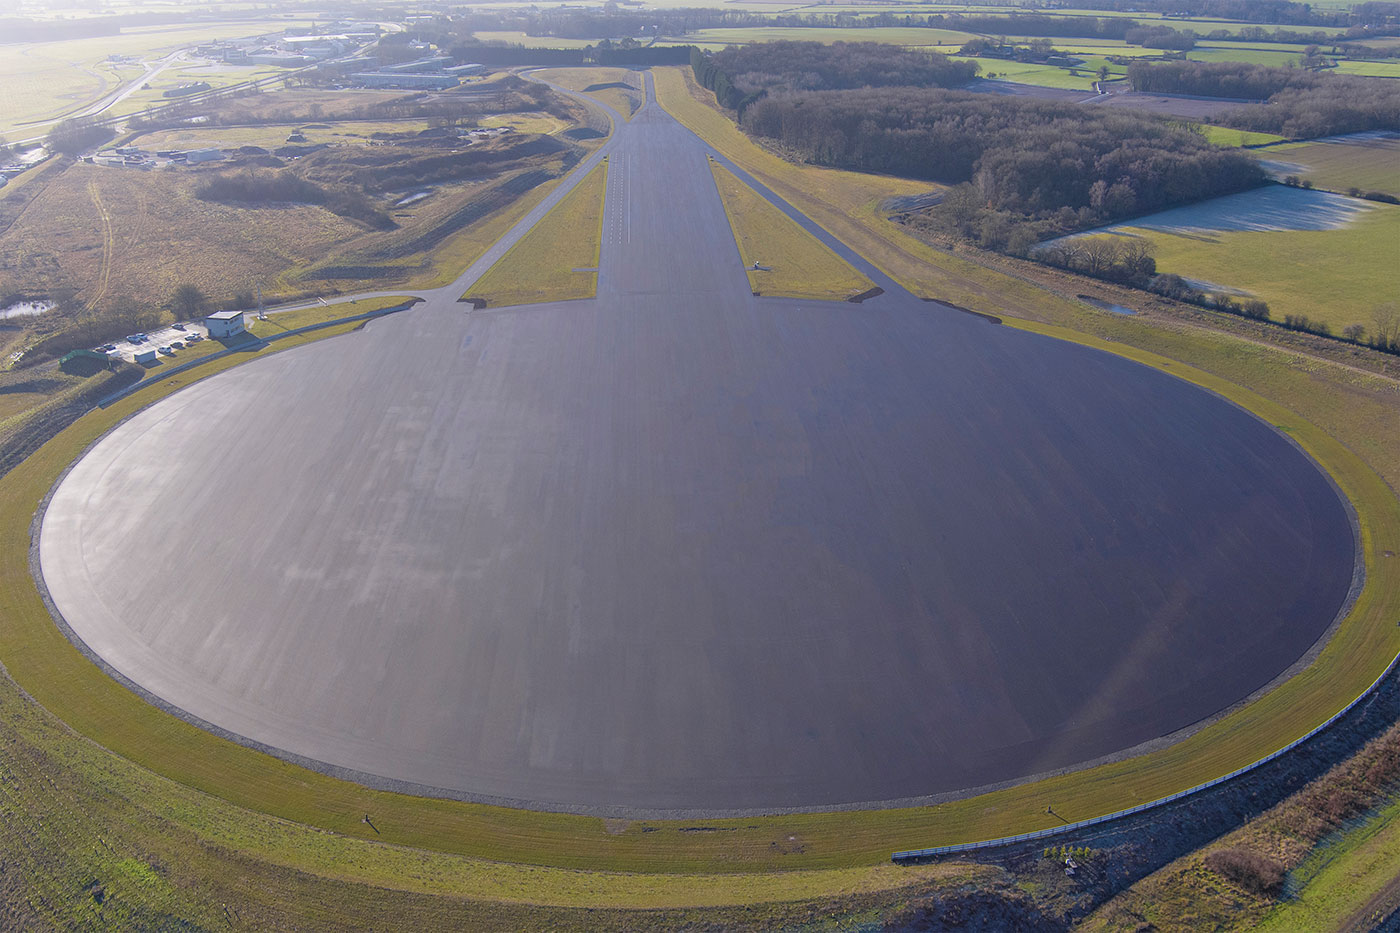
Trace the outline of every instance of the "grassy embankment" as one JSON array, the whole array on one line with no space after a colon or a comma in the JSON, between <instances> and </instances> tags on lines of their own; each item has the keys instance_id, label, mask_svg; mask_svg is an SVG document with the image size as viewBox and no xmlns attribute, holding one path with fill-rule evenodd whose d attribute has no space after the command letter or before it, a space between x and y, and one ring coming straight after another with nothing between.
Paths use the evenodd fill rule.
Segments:
<instances>
[{"instance_id":1,"label":"grassy embankment","mask_svg":"<svg viewBox=\"0 0 1400 933\"><path fill-rule=\"evenodd\" d=\"M1400 758L1400 726L1392 726L1345 761L1249 822L1152 873L1105 903L1081 924L1084 933L1130 933L1148 923L1159 930L1272 931L1369 929L1400 905L1400 805L1394 794ZM1233 864L1222 868L1222 858Z\"/></svg>"},{"instance_id":2,"label":"grassy embankment","mask_svg":"<svg viewBox=\"0 0 1400 933\"><path fill-rule=\"evenodd\" d=\"M596 293L607 166L605 160L598 165L558 204L478 280L466 296L483 300L487 308L594 297Z\"/></svg>"},{"instance_id":3,"label":"grassy embankment","mask_svg":"<svg viewBox=\"0 0 1400 933\"><path fill-rule=\"evenodd\" d=\"M873 283L717 162L710 163L753 294L824 300L843 300L873 288ZM756 262L765 268L754 269Z\"/></svg>"},{"instance_id":4,"label":"grassy embankment","mask_svg":"<svg viewBox=\"0 0 1400 933\"><path fill-rule=\"evenodd\" d=\"M1275 321L1292 314L1327 323L1336 334L1354 323L1371 330L1374 307L1400 294L1400 206L1377 203L1349 225L1331 230L1171 232L1133 227L1122 228L1122 233L1144 238L1153 245L1158 270L1237 289L1268 302Z\"/></svg>"},{"instance_id":5,"label":"grassy embankment","mask_svg":"<svg viewBox=\"0 0 1400 933\"><path fill-rule=\"evenodd\" d=\"M575 68L554 68L540 71L538 77L573 91L585 94L607 105L621 115L624 121L630 120L633 113L642 105L642 95L633 72L627 69L602 67ZM603 85L628 85L628 88L603 86Z\"/></svg>"},{"instance_id":6,"label":"grassy embankment","mask_svg":"<svg viewBox=\"0 0 1400 933\"><path fill-rule=\"evenodd\" d=\"M1332 842L1323 846L1300 867L1307 873L1306 882L1284 903L1269 911L1254 928L1264 933L1284 933L1297 930L1354 929L1378 922L1400 905L1400 799L1363 818L1359 825L1345 830Z\"/></svg>"},{"instance_id":7,"label":"grassy embankment","mask_svg":"<svg viewBox=\"0 0 1400 933\"><path fill-rule=\"evenodd\" d=\"M1363 192L1377 191L1400 197L1400 138L1285 143L1260 150L1257 154L1262 159L1284 163L1291 167L1286 174L1294 172L1311 181L1317 187L1344 193L1355 187Z\"/></svg>"}]
</instances>

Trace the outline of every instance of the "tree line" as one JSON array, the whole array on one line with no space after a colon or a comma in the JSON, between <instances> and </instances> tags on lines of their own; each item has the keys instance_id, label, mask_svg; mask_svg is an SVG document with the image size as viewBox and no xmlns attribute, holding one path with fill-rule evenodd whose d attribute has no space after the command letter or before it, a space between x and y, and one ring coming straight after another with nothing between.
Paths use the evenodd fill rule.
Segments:
<instances>
[{"instance_id":1,"label":"tree line","mask_svg":"<svg viewBox=\"0 0 1400 933\"><path fill-rule=\"evenodd\" d=\"M1319 74L1293 69L1234 63L1179 62L1135 63L1128 68L1128 79L1135 90L1157 93L1173 93L1226 98L1265 99L1263 104L1250 105L1225 112L1215 120L1227 126L1295 138L1308 138L1374 130L1400 130L1400 81L1345 75Z\"/></svg>"},{"instance_id":2,"label":"tree line","mask_svg":"<svg viewBox=\"0 0 1400 933\"><path fill-rule=\"evenodd\" d=\"M689 59L698 84L714 92L719 103L742 116L748 107L771 92L900 86L915 87L956 87L971 81L979 71L977 63L956 61L942 54L901 49L885 44L869 42L838 42L828 45L813 42L779 41L729 47L709 55L692 46Z\"/></svg>"},{"instance_id":3,"label":"tree line","mask_svg":"<svg viewBox=\"0 0 1400 933\"><path fill-rule=\"evenodd\" d=\"M1150 93L1165 93L1224 98L1263 100L1285 89L1301 87L1314 87L1322 80L1322 76L1295 68L1271 67L1234 62L1207 63L1191 61L1135 62L1128 66L1127 78L1134 90Z\"/></svg>"},{"instance_id":4,"label":"tree line","mask_svg":"<svg viewBox=\"0 0 1400 933\"><path fill-rule=\"evenodd\" d=\"M1244 20L1276 26L1272 31L1256 25L1230 29L1226 23L1204 35L1175 28L1159 20L1142 20L1116 16L977 13L909 13L809 12L772 14L719 9L695 8L638 11L561 8L470 13L453 20L445 31L464 44L478 31L520 31L532 36L593 40L602 37L644 39L666 36L684 36L703 29L779 27L792 28L881 28L888 27L953 29L989 36L1079 37L1134 41L1133 37L1174 44L1148 47L1174 48L1184 43L1187 49L1199 38L1253 42L1325 43L1332 40L1329 33L1280 28L1287 25L1354 26L1348 35L1353 38L1396 34L1396 19L1377 13L1363 26L1343 10L1328 16ZM441 44L451 44L452 38L434 36ZM1144 12L1144 6L1134 5L1126 12ZM1090 7L1117 10L1116 5Z\"/></svg>"},{"instance_id":5,"label":"tree line","mask_svg":"<svg viewBox=\"0 0 1400 933\"><path fill-rule=\"evenodd\" d=\"M955 61L939 53L909 50L876 42L836 42L831 44L791 41L776 41L729 47L708 57L716 68L730 76L735 86L745 93L810 90L833 90L869 87L958 87L975 78L978 69L976 63Z\"/></svg>"},{"instance_id":6,"label":"tree line","mask_svg":"<svg viewBox=\"0 0 1400 933\"><path fill-rule=\"evenodd\" d=\"M1284 0L1082 0L1076 0L1075 7L1082 9L1140 13L1153 12L1168 16L1219 19L1268 24L1335 27L1366 26L1382 26L1400 22L1400 4L1391 0L1358 3L1347 7L1327 7L1317 4Z\"/></svg>"}]
</instances>

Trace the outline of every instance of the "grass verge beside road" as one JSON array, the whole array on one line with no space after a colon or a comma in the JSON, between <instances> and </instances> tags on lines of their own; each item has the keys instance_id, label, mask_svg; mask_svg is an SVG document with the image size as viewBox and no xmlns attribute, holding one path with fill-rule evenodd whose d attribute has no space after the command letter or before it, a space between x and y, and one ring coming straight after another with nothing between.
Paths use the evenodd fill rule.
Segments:
<instances>
[{"instance_id":1,"label":"grass verge beside road","mask_svg":"<svg viewBox=\"0 0 1400 933\"><path fill-rule=\"evenodd\" d=\"M752 291L757 295L780 296L842 301L873 288L874 284L823 244L718 163L710 163Z\"/></svg>"},{"instance_id":2,"label":"grass verge beside road","mask_svg":"<svg viewBox=\"0 0 1400 933\"><path fill-rule=\"evenodd\" d=\"M498 261L493 265L465 296L483 300L488 308L593 297L596 292L604 196L606 189L607 163L605 158L575 188Z\"/></svg>"}]
</instances>

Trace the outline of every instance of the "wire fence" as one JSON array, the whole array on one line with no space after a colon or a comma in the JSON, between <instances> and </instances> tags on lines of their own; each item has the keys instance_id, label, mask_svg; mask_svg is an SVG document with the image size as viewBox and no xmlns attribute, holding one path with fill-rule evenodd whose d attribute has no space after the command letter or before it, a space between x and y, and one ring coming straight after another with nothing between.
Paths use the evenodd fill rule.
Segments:
<instances>
[{"instance_id":1,"label":"wire fence","mask_svg":"<svg viewBox=\"0 0 1400 933\"><path fill-rule=\"evenodd\" d=\"M899 864L915 863L932 857L988 848L992 848L1059 835L1112 821L1166 805L1232 780L1271 762L1308 741L1337 722L1363 701L1369 698L1400 662L1400 654L1397 654L1378 677L1359 695L1334 715L1296 740L1268 755L1225 775L1176 793L1129 808L1089 819L1026 833L987 840L895 852L891 857L892 861Z\"/></svg>"}]
</instances>

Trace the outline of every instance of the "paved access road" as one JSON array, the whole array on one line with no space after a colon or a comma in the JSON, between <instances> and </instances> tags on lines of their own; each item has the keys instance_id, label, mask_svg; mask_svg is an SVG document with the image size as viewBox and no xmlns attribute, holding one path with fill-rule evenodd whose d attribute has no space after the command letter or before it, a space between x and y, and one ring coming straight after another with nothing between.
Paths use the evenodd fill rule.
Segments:
<instances>
[{"instance_id":1,"label":"paved access road","mask_svg":"<svg viewBox=\"0 0 1400 933\"><path fill-rule=\"evenodd\" d=\"M1352 581L1355 543L1347 509L1320 470L1281 435L1226 401L1154 370L915 300L880 275L887 294L861 305L752 297L700 142L650 102L599 153L610 161L598 299L476 312L456 302L471 276L362 332L263 358L202 382L144 410L97 443L58 487L41 526L42 574L68 626L114 669L162 700L237 735L362 776L469 797L602 812L761 810L903 800L1010 780L1108 755L1200 721L1261 687L1304 655L1335 617Z\"/></svg>"}]
</instances>

